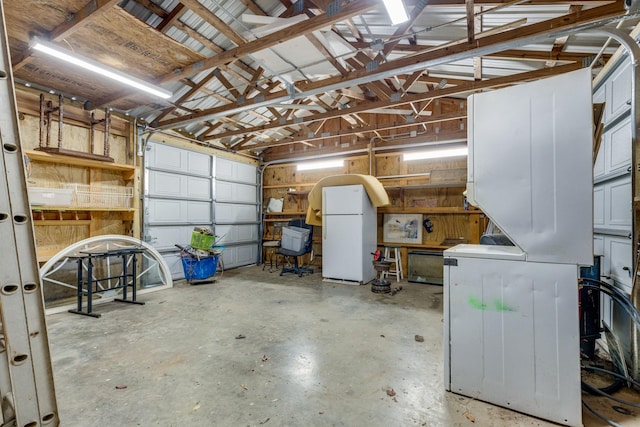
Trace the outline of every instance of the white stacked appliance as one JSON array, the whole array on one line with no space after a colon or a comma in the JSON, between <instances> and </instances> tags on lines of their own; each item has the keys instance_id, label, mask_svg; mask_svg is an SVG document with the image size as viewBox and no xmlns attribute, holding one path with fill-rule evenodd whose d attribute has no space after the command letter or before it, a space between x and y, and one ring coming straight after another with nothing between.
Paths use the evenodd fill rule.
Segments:
<instances>
[{"instance_id":1,"label":"white stacked appliance","mask_svg":"<svg viewBox=\"0 0 640 427\"><path fill-rule=\"evenodd\" d=\"M371 253L375 252L377 245L377 220L376 209L372 204L363 185L346 185L340 186L324 187L322 199L322 259L323 263L322 274L324 279L341 281L348 284L365 284L377 277L373 266Z\"/></svg>"},{"instance_id":2,"label":"white stacked appliance","mask_svg":"<svg viewBox=\"0 0 640 427\"><path fill-rule=\"evenodd\" d=\"M526 84L471 96L468 103L469 147L467 197L469 202L479 207L509 238L516 246L459 245L444 252L444 342L445 386L447 390L566 425L581 426L581 403L578 296L579 265L591 265L593 261L592 152L591 70L586 69Z\"/></svg>"}]
</instances>

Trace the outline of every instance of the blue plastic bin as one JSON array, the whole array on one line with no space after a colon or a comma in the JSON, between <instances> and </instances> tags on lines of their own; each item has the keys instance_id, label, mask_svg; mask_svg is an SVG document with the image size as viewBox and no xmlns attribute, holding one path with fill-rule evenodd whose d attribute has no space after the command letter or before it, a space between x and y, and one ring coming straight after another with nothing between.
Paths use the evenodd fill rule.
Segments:
<instances>
[{"instance_id":1,"label":"blue plastic bin","mask_svg":"<svg viewBox=\"0 0 640 427\"><path fill-rule=\"evenodd\" d=\"M187 281L205 279L215 275L218 262L218 256L209 256L211 257L199 258L201 259L186 257L182 258L182 262L185 278Z\"/></svg>"}]
</instances>

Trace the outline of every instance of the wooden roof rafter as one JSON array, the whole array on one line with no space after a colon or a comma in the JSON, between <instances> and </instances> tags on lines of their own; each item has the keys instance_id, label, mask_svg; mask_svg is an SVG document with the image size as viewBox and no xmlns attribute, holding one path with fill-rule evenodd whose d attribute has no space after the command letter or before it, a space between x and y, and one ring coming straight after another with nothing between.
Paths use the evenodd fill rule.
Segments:
<instances>
[{"instance_id":1,"label":"wooden roof rafter","mask_svg":"<svg viewBox=\"0 0 640 427\"><path fill-rule=\"evenodd\" d=\"M89 2L81 9L77 12L72 14L70 18L46 35L49 41L60 41L72 34L83 26L90 24L90 22L101 17L105 12L118 4L120 0L94 0ZM26 53L12 64L12 69L14 73L26 64L31 61L31 57L32 53L31 49L27 49Z\"/></svg>"},{"instance_id":2,"label":"wooden roof rafter","mask_svg":"<svg viewBox=\"0 0 640 427\"><path fill-rule=\"evenodd\" d=\"M510 46L552 33L557 33L563 30L570 31L578 26L598 22L607 17L618 17L624 14L624 8L618 3L613 3L583 11L579 13L571 13L547 20L477 39L475 45L461 44L435 49L408 57L398 59L381 64L373 73L366 70L357 70L350 72L347 76L331 77L316 81L296 84L297 90L301 93L311 92L329 87L340 86L347 87L350 81L366 78L376 80L375 76L384 73L394 72L416 64L428 64L434 62L444 62L453 55L474 56L476 52L489 53L493 50L497 51L504 50L505 46ZM227 108L215 109L206 110L191 116L187 120L192 121L224 113ZM285 91L270 94L259 101L263 103L272 99L279 99L289 94ZM181 121L178 120L169 120L159 124L163 127L172 127ZM251 108L252 100L244 103L244 108Z\"/></svg>"},{"instance_id":3,"label":"wooden roof rafter","mask_svg":"<svg viewBox=\"0 0 640 427\"><path fill-rule=\"evenodd\" d=\"M480 81L469 81L462 85L451 87L447 87L436 89L426 93L406 95L404 98L394 102L384 101L364 102L346 109L334 109L325 113L320 113L305 117L298 118L302 122L311 122L324 119L339 117L343 115L364 112L377 109L409 104L412 102L418 102L460 94L473 92L478 90L499 87L509 85L519 81L527 81L571 71L581 68L581 64L574 63L557 67L525 72L503 77ZM261 132L265 130L281 127L292 123L273 122L266 125L257 126L252 129L247 129L246 132ZM213 137L224 137L231 136L236 133L227 132Z\"/></svg>"},{"instance_id":4,"label":"wooden roof rafter","mask_svg":"<svg viewBox=\"0 0 640 427\"><path fill-rule=\"evenodd\" d=\"M378 6L378 3L374 0L355 0L342 8L340 12L330 16L325 14L314 17L302 22L298 23L255 40L249 41L233 49L228 50L199 62L186 67L162 78L161 83L178 80L182 77L192 75L205 69L209 69L256 52L276 45L295 37L308 34L337 22L364 12ZM196 2L198 0L187 0Z\"/></svg>"}]
</instances>

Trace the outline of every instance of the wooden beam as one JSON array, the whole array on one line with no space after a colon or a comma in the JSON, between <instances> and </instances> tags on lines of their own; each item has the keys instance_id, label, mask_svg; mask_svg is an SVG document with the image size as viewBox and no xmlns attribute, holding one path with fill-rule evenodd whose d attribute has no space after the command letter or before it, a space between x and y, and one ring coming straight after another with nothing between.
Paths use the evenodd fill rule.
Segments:
<instances>
[{"instance_id":1,"label":"wooden beam","mask_svg":"<svg viewBox=\"0 0 640 427\"><path fill-rule=\"evenodd\" d=\"M320 15L255 40L247 42L233 49L228 50L210 58L198 62L168 75L161 79L162 83L179 80L207 69L213 68L241 58L252 53L275 46L287 40L300 36L305 35L351 17L365 12L378 6L380 4L375 0L355 0L342 8L340 12L330 16L326 14ZM190 2L197 2L197 0L186 0Z\"/></svg>"},{"instance_id":2,"label":"wooden beam","mask_svg":"<svg viewBox=\"0 0 640 427\"><path fill-rule=\"evenodd\" d=\"M305 141L316 141L331 138L335 138L362 133L368 133L378 131L382 131L409 127L424 124L444 122L448 121L465 119L467 116L466 110L464 111L442 114L435 116L421 118L410 123L406 121L395 122L362 126L348 129L342 129L335 131L330 131L319 134L316 132L313 136L305 135L300 135L282 140L274 143L263 144L259 143L254 146L256 148L262 148L273 147L279 145L283 145Z\"/></svg>"},{"instance_id":3,"label":"wooden beam","mask_svg":"<svg viewBox=\"0 0 640 427\"><path fill-rule=\"evenodd\" d=\"M71 35L80 28L86 25L93 20L101 16L112 7L118 4L120 0L91 0L75 14L71 14L70 18L47 34L48 39L52 41L59 41ZM14 73L28 63L32 62L32 51L30 48L25 50L22 56L16 59L11 66Z\"/></svg>"},{"instance_id":4,"label":"wooden beam","mask_svg":"<svg viewBox=\"0 0 640 427\"><path fill-rule=\"evenodd\" d=\"M475 25L474 4L474 0L466 0L466 6L467 28L467 41L469 44L473 44L475 40Z\"/></svg>"},{"instance_id":5,"label":"wooden beam","mask_svg":"<svg viewBox=\"0 0 640 427\"><path fill-rule=\"evenodd\" d=\"M501 33L477 39L473 47L465 43L432 50L427 52L402 58L382 64L373 73L365 69L351 71L347 76L332 77L312 82L301 82L295 85L300 94L309 91L326 90L326 86L339 85L347 88L350 81L361 79L375 80L375 74L393 72L397 70L427 63L445 63L447 58L458 54L469 57L473 57L476 50L481 49L486 53L490 53L491 49L498 51L506 45L513 45L519 42L524 43L534 37L538 37L563 30L569 30L583 24L598 22L607 17L618 17L626 12L620 3L616 3L565 15L514 29ZM187 116L179 120L167 120L159 125L166 127L171 127L179 125L186 121L192 121L201 118L207 118L214 114L222 114L226 111L237 106L217 107ZM289 96L288 90L268 94L259 102L267 102ZM247 100L244 105L249 108L254 100Z\"/></svg>"},{"instance_id":6,"label":"wooden beam","mask_svg":"<svg viewBox=\"0 0 640 427\"><path fill-rule=\"evenodd\" d=\"M482 80L483 73L482 68L482 56L477 56L473 58L474 80ZM482 7L476 7L474 11L475 12L474 21L474 30L481 33L483 30L483 22Z\"/></svg>"},{"instance_id":7,"label":"wooden beam","mask_svg":"<svg viewBox=\"0 0 640 427\"><path fill-rule=\"evenodd\" d=\"M245 98L250 95L252 90L254 90L259 83L258 82L260 78L264 71L264 69L263 68L259 66L254 72L243 93L243 95Z\"/></svg>"},{"instance_id":8,"label":"wooden beam","mask_svg":"<svg viewBox=\"0 0 640 427\"><path fill-rule=\"evenodd\" d=\"M423 72L419 70L413 73L404 80L404 83L402 88L403 90L403 95L407 93L407 92L411 87L421 76Z\"/></svg>"},{"instance_id":9,"label":"wooden beam","mask_svg":"<svg viewBox=\"0 0 640 427\"><path fill-rule=\"evenodd\" d=\"M317 49L318 49L328 62L330 62L332 65L339 73L343 75L347 74L348 70L346 70L338 60L333 57L333 56L314 34L309 34L305 36L313 45Z\"/></svg>"},{"instance_id":10,"label":"wooden beam","mask_svg":"<svg viewBox=\"0 0 640 427\"><path fill-rule=\"evenodd\" d=\"M208 9L197 0L181 0L181 3L190 9L196 14L202 18L230 40L238 46L243 45L247 41L238 34L220 18L213 12ZM212 66L207 68L213 68Z\"/></svg>"},{"instance_id":11,"label":"wooden beam","mask_svg":"<svg viewBox=\"0 0 640 427\"><path fill-rule=\"evenodd\" d=\"M112 7L118 4L121 0L91 0L81 9L62 24L55 28L50 34L50 39L56 41L61 40L69 36L82 26L86 25L91 21L101 16Z\"/></svg>"},{"instance_id":12,"label":"wooden beam","mask_svg":"<svg viewBox=\"0 0 640 427\"><path fill-rule=\"evenodd\" d=\"M171 27L184 13L187 9L185 7L182 3L178 3L173 9L156 27L157 31L163 32L167 29Z\"/></svg>"},{"instance_id":13,"label":"wooden beam","mask_svg":"<svg viewBox=\"0 0 640 427\"><path fill-rule=\"evenodd\" d=\"M164 19L168 16L168 12L166 11L161 7L149 0L134 0L156 15L161 18Z\"/></svg>"},{"instance_id":14,"label":"wooden beam","mask_svg":"<svg viewBox=\"0 0 640 427\"><path fill-rule=\"evenodd\" d=\"M428 2L419 2L419 4L414 7L411 12L408 21L399 26L395 32L393 37L394 41L389 42L384 45L382 52L382 56L386 57L395 47L395 46L399 44L401 40L399 36L404 35L410 30L425 8Z\"/></svg>"},{"instance_id":15,"label":"wooden beam","mask_svg":"<svg viewBox=\"0 0 640 427\"><path fill-rule=\"evenodd\" d=\"M215 70L206 76L199 82L191 87L192 88L174 102L179 105L188 100L196 93L214 77L215 77ZM154 122L160 121L165 117L175 111L175 107L171 107L162 111L161 114L154 119Z\"/></svg>"},{"instance_id":16,"label":"wooden beam","mask_svg":"<svg viewBox=\"0 0 640 427\"><path fill-rule=\"evenodd\" d=\"M215 69L214 73L216 77L231 94L236 100L242 96L239 92L229 81L222 73L219 69Z\"/></svg>"},{"instance_id":17,"label":"wooden beam","mask_svg":"<svg viewBox=\"0 0 640 427\"><path fill-rule=\"evenodd\" d=\"M266 15L266 13L252 0L240 0L250 11L257 15L267 16Z\"/></svg>"},{"instance_id":18,"label":"wooden beam","mask_svg":"<svg viewBox=\"0 0 640 427\"><path fill-rule=\"evenodd\" d=\"M557 67L544 69L521 73L503 77L480 81L471 81L459 86L436 89L426 93L408 95L395 102L386 100L380 101L362 103L346 109L335 109L324 113L320 113L309 116L295 118L299 123L304 122L313 122L319 120L340 117L341 115L365 112L381 108L389 108L395 106L466 93L471 93L479 90L505 86L513 84L517 82L533 80L580 69L582 65L574 63ZM244 132L261 132L267 129L271 129L296 124L292 119L284 123L274 122L249 129L244 130ZM226 137L240 134L232 132L227 132L213 137Z\"/></svg>"}]
</instances>

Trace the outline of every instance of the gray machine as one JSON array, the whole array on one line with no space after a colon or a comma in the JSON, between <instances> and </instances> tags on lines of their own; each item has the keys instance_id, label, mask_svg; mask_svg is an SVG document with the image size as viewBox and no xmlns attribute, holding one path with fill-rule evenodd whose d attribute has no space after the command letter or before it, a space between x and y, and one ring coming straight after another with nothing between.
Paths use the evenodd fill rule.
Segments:
<instances>
[{"instance_id":1,"label":"gray machine","mask_svg":"<svg viewBox=\"0 0 640 427\"><path fill-rule=\"evenodd\" d=\"M587 69L531 83L471 96L469 100L469 149L467 195L469 202L480 207L516 246L459 245L444 252L444 335L445 385L447 390L566 425L581 426L581 403L578 304L578 274L580 265L591 265L593 259L592 140L591 77Z\"/></svg>"}]
</instances>

